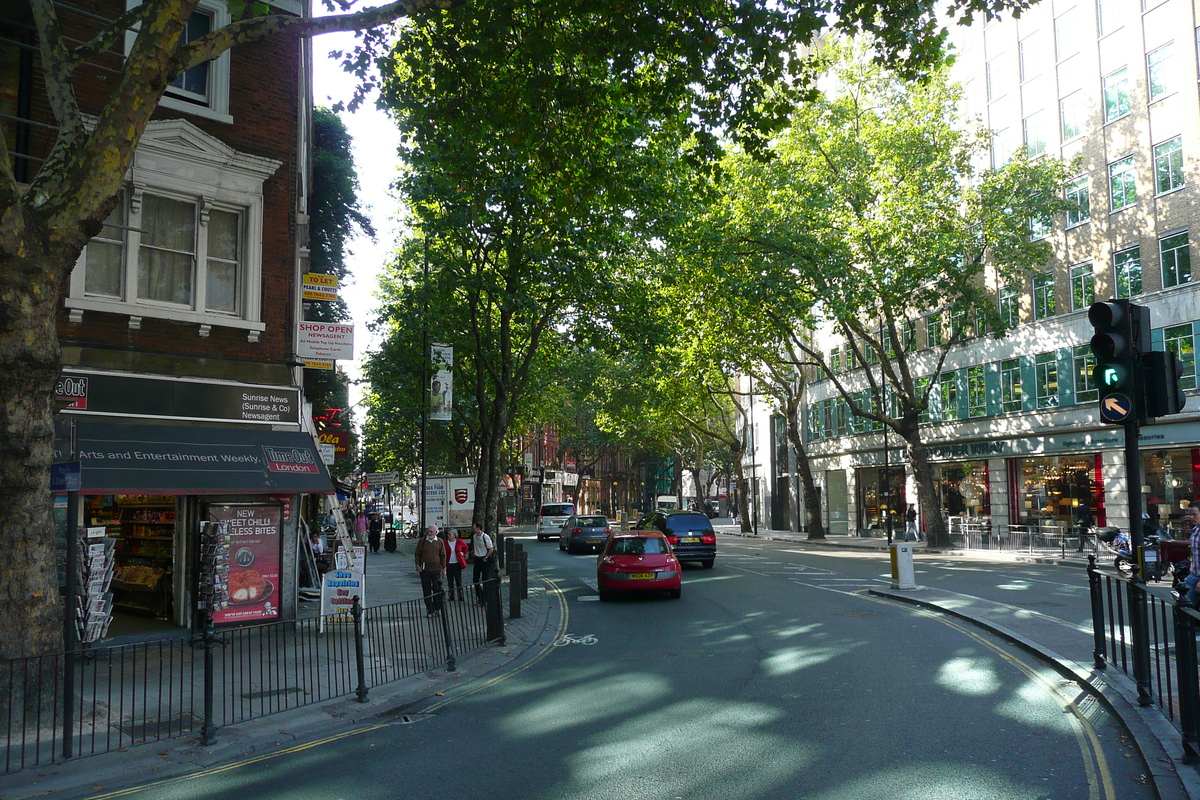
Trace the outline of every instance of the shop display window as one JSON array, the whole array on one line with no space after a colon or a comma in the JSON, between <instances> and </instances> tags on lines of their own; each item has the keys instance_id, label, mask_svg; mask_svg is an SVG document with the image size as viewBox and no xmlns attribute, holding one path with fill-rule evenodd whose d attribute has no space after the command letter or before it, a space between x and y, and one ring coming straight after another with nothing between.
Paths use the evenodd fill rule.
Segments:
<instances>
[{"instance_id":1,"label":"shop display window","mask_svg":"<svg viewBox=\"0 0 1200 800\"><path fill-rule=\"evenodd\" d=\"M1090 516L1095 524L1105 524L1103 487L1100 477L1100 454L1087 455L1055 456L1021 459L1016 462L1016 488L1012 518L1014 523L1028 526L1068 528L1074 527L1077 519Z\"/></svg>"},{"instance_id":2,"label":"shop display window","mask_svg":"<svg viewBox=\"0 0 1200 800\"><path fill-rule=\"evenodd\" d=\"M1200 481L1200 448L1182 448L1178 449L1142 452L1142 489L1145 511L1150 514L1152 522L1178 538L1189 535L1181 520L1184 511L1193 503L1197 501L1197 485Z\"/></svg>"},{"instance_id":3,"label":"shop display window","mask_svg":"<svg viewBox=\"0 0 1200 800\"><path fill-rule=\"evenodd\" d=\"M114 607L119 611L170 619L172 615L172 579L174 567L177 509L175 497L158 495L97 495L89 497L85 506L85 518L90 526L106 526L108 535L116 539L115 566L112 583L115 597Z\"/></svg>"},{"instance_id":4,"label":"shop display window","mask_svg":"<svg viewBox=\"0 0 1200 800\"><path fill-rule=\"evenodd\" d=\"M944 517L948 519L957 517L990 518L991 507L988 464L984 461L937 464L933 465L934 476Z\"/></svg>"}]
</instances>

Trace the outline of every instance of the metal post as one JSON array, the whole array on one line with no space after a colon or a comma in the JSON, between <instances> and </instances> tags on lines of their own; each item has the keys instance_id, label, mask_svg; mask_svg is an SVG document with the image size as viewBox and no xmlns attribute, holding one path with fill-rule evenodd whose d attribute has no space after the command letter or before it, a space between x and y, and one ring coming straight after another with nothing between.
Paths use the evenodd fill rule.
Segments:
<instances>
[{"instance_id":1,"label":"metal post","mask_svg":"<svg viewBox=\"0 0 1200 800\"><path fill-rule=\"evenodd\" d=\"M450 612L448 590L443 590L440 599L440 613L436 616L440 617L446 653L446 662L447 672L456 672L456 658L454 652L448 617Z\"/></svg>"},{"instance_id":2,"label":"metal post","mask_svg":"<svg viewBox=\"0 0 1200 800\"><path fill-rule=\"evenodd\" d=\"M1151 663L1149 625L1146 604L1147 594L1144 583L1140 577L1138 564L1134 563L1132 567L1132 574L1127 583L1127 598L1132 641L1133 676L1137 686L1139 705L1147 706L1152 704L1151 687Z\"/></svg>"},{"instance_id":3,"label":"metal post","mask_svg":"<svg viewBox=\"0 0 1200 800\"><path fill-rule=\"evenodd\" d=\"M212 654L214 643L213 619L211 610L206 609L203 616L202 644L204 655L203 662L204 666L203 685L204 720L201 729L201 743L205 745L211 745L215 743L214 706L214 674Z\"/></svg>"},{"instance_id":4,"label":"metal post","mask_svg":"<svg viewBox=\"0 0 1200 800\"><path fill-rule=\"evenodd\" d=\"M523 548L517 552L517 558L520 568L521 597L523 600L528 599L528 553Z\"/></svg>"},{"instance_id":5,"label":"metal post","mask_svg":"<svg viewBox=\"0 0 1200 800\"><path fill-rule=\"evenodd\" d=\"M493 538L495 543L496 553L499 568L504 568L507 561L507 549L512 538L498 533Z\"/></svg>"},{"instance_id":6,"label":"metal post","mask_svg":"<svg viewBox=\"0 0 1200 800\"><path fill-rule=\"evenodd\" d=\"M510 560L507 566L507 573L509 581L509 619L519 619L521 616L520 564L515 560Z\"/></svg>"},{"instance_id":7,"label":"metal post","mask_svg":"<svg viewBox=\"0 0 1200 800\"><path fill-rule=\"evenodd\" d=\"M358 684L356 688L356 699L361 703L367 702L368 690L366 684L363 639L363 611L359 595L354 595L352 599L352 609L355 650Z\"/></svg>"},{"instance_id":8,"label":"metal post","mask_svg":"<svg viewBox=\"0 0 1200 800\"><path fill-rule=\"evenodd\" d=\"M485 608L485 617L487 636L487 641L498 641L501 647L506 645L506 638L501 609L500 577L498 573L484 584Z\"/></svg>"},{"instance_id":9,"label":"metal post","mask_svg":"<svg viewBox=\"0 0 1200 800\"><path fill-rule=\"evenodd\" d=\"M1197 681L1196 622L1194 612L1184 598L1178 598L1173 608L1176 651L1176 661L1183 754L1183 764L1193 764L1200 761L1200 748L1197 743L1200 738L1200 685Z\"/></svg>"},{"instance_id":10,"label":"metal post","mask_svg":"<svg viewBox=\"0 0 1200 800\"><path fill-rule=\"evenodd\" d=\"M427 322L429 310L429 298L428 275L429 271L428 254L428 241L426 236L423 241L424 252L422 289L424 298L424 311L422 319L422 394L420 436L419 527L419 536L423 536L426 530L427 448L427 435L429 404L429 376L428 372L429 348Z\"/></svg>"},{"instance_id":11,"label":"metal post","mask_svg":"<svg viewBox=\"0 0 1200 800\"><path fill-rule=\"evenodd\" d=\"M64 611L64 664L63 687L63 758L73 757L73 743L75 678L74 667L76 659L77 633L76 617L77 573L77 555L80 546L78 524L79 509L77 492L72 491L67 494L65 590L66 601Z\"/></svg>"},{"instance_id":12,"label":"metal post","mask_svg":"<svg viewBox=\"0 0 1200 800\"><path fill-rule=\"evenodd\" d=\"M1107 667L1106 658L1107 647L1104 623L1104 608L1102 582L1102 578L1096 567L1096 560L1094 555L1088 555L1089 563L1087 567L1093 626L1094 647L1093 652L1093 664L1095 669L1102 670Z\"/></svg>"}]
</instances>

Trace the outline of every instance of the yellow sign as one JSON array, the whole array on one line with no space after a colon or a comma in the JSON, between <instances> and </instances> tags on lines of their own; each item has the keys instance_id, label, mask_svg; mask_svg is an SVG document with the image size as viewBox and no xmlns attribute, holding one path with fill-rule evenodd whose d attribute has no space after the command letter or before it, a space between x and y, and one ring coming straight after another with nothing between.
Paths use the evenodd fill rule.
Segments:
<instances>
[{"instance_id":1,"label":"yellow sign","mask_svg":"<svg viewBox=\"0 0 1200 800\"><path fill-rule=\"evenodd\" d=\"M311 300L332 301L338 299L337 289L338 285L338 276L315 273L305 273L303 277L302 296L304 300Z\"/></svg>"},{"instance_id":2,"label":"yellow sign","mask_svg":"<svg viewBox=\"0 0 1200 800\"><path fill-rule=\"evenodd\" d=\"M315 360L304 360L304 369L319 369L330 370L334 369L335 365L333 361Z\"/></svg>"}]
</instances>

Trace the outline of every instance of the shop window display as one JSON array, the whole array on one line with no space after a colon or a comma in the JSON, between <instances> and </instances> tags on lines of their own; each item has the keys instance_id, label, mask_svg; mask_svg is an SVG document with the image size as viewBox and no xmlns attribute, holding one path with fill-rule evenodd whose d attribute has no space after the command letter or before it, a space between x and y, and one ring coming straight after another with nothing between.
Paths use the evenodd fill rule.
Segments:
<instances>
[{"instance_id":1,"label":"shop window display","mask_svg":"<svg viewBox=\"0 0 1200 800\"><path fill-rule=\"evenodd\" d=\"M89 498L85 508L88 525L107 527L107 536L116 538L115 563L112 584L114 592L114 608L119 611L166 619L172 617L172 586L177 512L175 497L152 495L98 495Z\"/></svg>"},{"instance_id":2,"label":"shop window display","mask_svg":"<svg viewBox=\"0 0 1200 800\"><path fill-rule=\"evenodd\" d=\"M1171 450L1157 450L1142 453L1142 487L1145 509L1155 524L1170 532L1176 539L1189 535L1181 520L1184 511L1197 500L1197 485L1200 481L1200 448L1182 448Z\"/></svg>"},{"instance_id":3,"label":"shop window display","mask_svg":"<svg viewBox=\"0 0 1200 800\"><path fill-rule=\"evenodd\" d=\"M1100 481L1100 454L1089 455L1055 456L1021 459L1015 462L1016 491L1014 495L1015 507L1012 514L1014 523L1028 526L1071 528L1074 524L1080 507L1086 504L1091 511L1096 524L1104 525L1105 521L1102 485Z\"/></svg>"}]
</instances>

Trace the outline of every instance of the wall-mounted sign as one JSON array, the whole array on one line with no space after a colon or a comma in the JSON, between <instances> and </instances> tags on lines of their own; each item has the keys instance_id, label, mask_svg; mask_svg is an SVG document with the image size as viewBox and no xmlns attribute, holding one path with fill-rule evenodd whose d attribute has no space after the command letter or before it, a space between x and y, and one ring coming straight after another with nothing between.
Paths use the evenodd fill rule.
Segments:
<instances>
[{"instance_id":1,"label":"wall-mounted sign","mask_svg":"<svg viewBox=\"0 0 1200 800\"><path fill-rule=\"evenodd\" d=\"M333 465L336 457L335 445L331 444L323 443L318 443L318 449L323 463L329 466Z\"/></svg>"},{"instance_id":2,"label":"wall-mounted sign","mask_svg":"<svg viewBox=\"0 0 1200 800\"><path fill-rule=\"evenodd\" d=\"M339 284L337 276L314 273L305 273L303 276L302 291L303 300L333 301L338 299L337 289Z\"/></svg>"},{"instance_id":3,"label":"wall-mounted sign","mask_svg":"<svg viewBox=\"0 0 1200 800\"><path fill-rule=\"evenodd\" d=\"M303 359L328 360L352 360L354 356L353 342L354 338L354 325L343 323L326 323L305 321L298 324L297 355Z\"/></svg>"},{"instance_id":4,"label":"wall-mounted sign","mask_svg":"<svg viewBox=\"0 0 1200 800\"><path fill-rule=\"evenodd\" d=\"M123 417L170 418L256 423L299 423L300 401L298 388L250 385L210 383L169 378L136 377L95 373L84 374L63 372L55 395L71 402L67 410L86 410L88 414L106 414Z\"/></svg>"},{"instance_id":5,"label":"wall-mounted sign","mask_svg":"<svg viewBox=\"0 0 1200 800\"><path fill-rule=\"evenodd\" d=\"M335 367L335 362L331 361L304 359L304 369L310 369L333 370Z\"/></svg>"},{"instance_id":6,"label":"wall-mounted sign","mask_svg":"<svg viewBox=\"0 0 1200 800\"><path fill-rule=\"evenodd\" d=\"M335 455L342 456L349 455L349 432L342 430L337 431L322 431L317 434L317 440L319 444L329 444L333 446Z\"/></svg>"},{"instance_id":7,"label":"wall-mounted sign","mask_svg":"<svg viewBox=\"0 0 1200 800\"><path fill-rule=\"evenodd\" d=\"M453 346L441 344L431 344L430 349L430 357L435 371L431 380L430 389L430 414L429 419L439 421L450 421L452 417L453 395Z\"/></svg>"}]
</instances>

